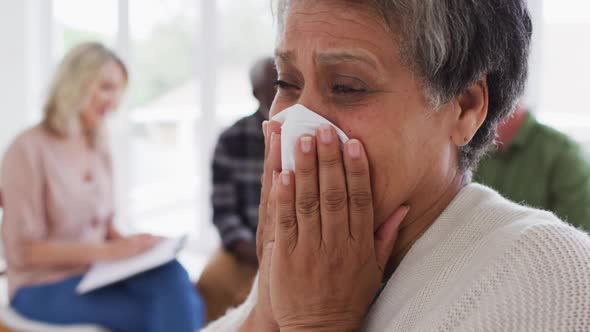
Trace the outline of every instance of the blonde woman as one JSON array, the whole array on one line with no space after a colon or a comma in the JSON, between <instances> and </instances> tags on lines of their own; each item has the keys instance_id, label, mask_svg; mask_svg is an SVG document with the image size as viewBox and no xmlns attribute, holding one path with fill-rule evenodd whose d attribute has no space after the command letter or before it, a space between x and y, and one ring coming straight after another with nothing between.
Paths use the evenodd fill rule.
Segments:
<instances>
[{"instance_id":1,"label":"blonde woman","mask_svg":"<svg viewBox=\"0 0 590 332\"><path fill-rule=\"evenodd\" d=\"M136 255L150 248L158 241L156 237L144 234L127 237L121 236L113 226L114 208L110 154L101 134L106 116L116 108L127 85L128 73L124 64L112 51L97 43L87 43L78 46L68 53L59 66L46 103L42 122L19 135L8 150L4 158L1 175L4 200L4 214L2 226L2 239L7 259L7 273L12 307L21 314L33 320L62 324L92 323L103 326L113 331L195 331L201 324L203 313L201 301L193 288L186 272L176 261L127 280L85 295L76 294L75 289L82 275L91 263L99 261L120 259Z\"/></svg>"}]
</instances>

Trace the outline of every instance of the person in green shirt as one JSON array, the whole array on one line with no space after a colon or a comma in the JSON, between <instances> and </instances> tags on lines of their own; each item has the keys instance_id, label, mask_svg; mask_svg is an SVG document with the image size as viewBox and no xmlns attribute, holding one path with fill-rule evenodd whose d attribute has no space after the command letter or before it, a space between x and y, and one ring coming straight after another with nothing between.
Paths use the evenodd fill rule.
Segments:
<instances>
[{"instance_id":1,"label":"person in green shirt","mask_svg":"<svg viewBox=\"0 0 590 332\"><path fill-rule=\"evenodd\" d=\"M582 147L564 134L538 122L532 114L519 107L513 116L498 127L498 148L483 158L474 175L475 181L493 188L506 197L518 203L551 211L564 220L586 231L590 231L590 161L584 153Z\"/></svg>"}]
</instances>

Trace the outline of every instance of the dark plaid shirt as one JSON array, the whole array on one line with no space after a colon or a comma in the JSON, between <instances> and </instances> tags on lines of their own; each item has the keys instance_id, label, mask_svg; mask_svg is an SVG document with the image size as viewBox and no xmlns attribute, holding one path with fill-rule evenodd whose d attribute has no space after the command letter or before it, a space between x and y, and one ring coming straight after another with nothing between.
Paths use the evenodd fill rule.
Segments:
<instances>
[{"instance_id":1,"label":"dark plaid shirt","mask_svg":"<svg viewBox=\"0 0 590 332\"><path fill-rule=\"evenodd\" d=\"M258 111L253 114L240 120L221 134L215 150L212 167L213 173L213 192L212 196L213 212L213 221L220 234L223 245L227 248L232 246L237 240L245 240L254 242L258 220L258 211L261 187L260 179L263 171L264 147L264 137L262 131L263 116Z\"/></svg>"}]
</instances>

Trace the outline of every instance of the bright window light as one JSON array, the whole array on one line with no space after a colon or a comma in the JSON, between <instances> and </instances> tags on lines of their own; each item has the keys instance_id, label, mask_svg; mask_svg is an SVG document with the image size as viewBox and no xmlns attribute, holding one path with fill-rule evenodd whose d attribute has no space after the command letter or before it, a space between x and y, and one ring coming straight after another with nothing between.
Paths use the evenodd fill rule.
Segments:
<instances>
[{"instance_id":1,"label":"bright window light","mask_svg":"<svg viewBox=\"0 0 590 332\"><path fill-rule=\"evenodd\" d=\"M590 24L590 1L584 0L544 0L543 5L544 19L549 24L576 24L583 23Z\"/></svg>"}]
</instances>

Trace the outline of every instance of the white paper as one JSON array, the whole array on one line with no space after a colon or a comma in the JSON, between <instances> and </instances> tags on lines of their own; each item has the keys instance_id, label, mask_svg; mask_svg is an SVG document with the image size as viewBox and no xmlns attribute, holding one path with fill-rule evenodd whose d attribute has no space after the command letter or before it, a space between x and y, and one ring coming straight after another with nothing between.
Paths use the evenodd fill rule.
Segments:
<instances>
[{"instance_id":1,"label":"white paper","mask_svg":"<svg viewBox=\"0 0 590 332\"><path fill-rule=\"evenodd\" d=\"M334 127L339 138L341 145L347 142L349 138L343 131L328 120L300 104L297 104L286 109L271 118L272 121L276 121L282 124L281 129L281 151L282 169L293 171L295 168L295 159L296 143L298 138L304 134L315 136L317 129L323 124L328 124Z\"/></svg>"},{"instance_id":2,"label":"white paper","mask_svg":"<svg viewBox=\"0 0 590 332\"><path fill-rule=\"evenodd\" d=\"M84 276L76 289L77 293L83 294L128 278L143 272L165 264L174 260L179 252L184 246L186 242L186 235L178 238L166 239L159 243L154 247L146 252L136 256L121 260L109 262L102 262L94 264Z\"/></svg>"}]
</instances>

